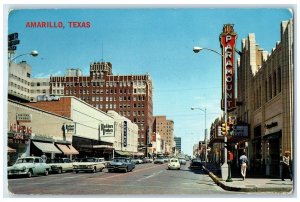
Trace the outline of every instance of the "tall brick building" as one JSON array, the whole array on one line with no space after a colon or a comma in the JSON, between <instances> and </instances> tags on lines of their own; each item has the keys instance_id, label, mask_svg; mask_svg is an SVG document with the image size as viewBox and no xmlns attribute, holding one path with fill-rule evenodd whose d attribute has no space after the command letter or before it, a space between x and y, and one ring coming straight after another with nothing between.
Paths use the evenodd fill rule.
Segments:
<instances>
[{"instance_id":1,"label":"tall brick building","mask_svg":"<svg viewBox=\"0 0 300 202\"><path fill-rule=\"evenodd\" d=\"M172 148L175 147L174 142L174 121L172 120L168 120L167 121L166 116L155 116L154 119L154 124L153 128L154 132L159 133L161 137L167 145L166 146L165 152L168 154L171 154L172 152Z\"/></svg>"},{"instance_id":2,"label":"tall brick building","mask_svg":"<svg viewBox=\"0 0 300 202\"><path fill-rule=\"evenodd\" d=\"M113 110L128 118L139 126L139 135L138 142L140 150L145 148L147 134L152 133L153 115L152 86L152 81L149 75L113 75L112 70L112 64L108 62L95 62L90 64L90 76L83 76L79 69L70 69L65 76L60 76L50 77L50 94L59 96L63 94L67 96L75 96L82 100L103 111ZM149 136L147 141L149 144ZM147 128L149 128L148 133L147 132Z\"/></svg>"}]
</instances>

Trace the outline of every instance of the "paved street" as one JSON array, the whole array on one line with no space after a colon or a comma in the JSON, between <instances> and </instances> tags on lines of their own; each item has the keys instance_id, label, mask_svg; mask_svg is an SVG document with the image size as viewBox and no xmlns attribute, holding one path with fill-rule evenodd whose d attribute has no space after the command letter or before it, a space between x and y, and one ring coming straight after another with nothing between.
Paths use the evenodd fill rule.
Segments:
<instances>
[{"instance_id":1,"label":"paved street","mask_svg":"<svg viewBox=\"0 0 300 202\"><path fill-rule=\"evenodd\" d=\"M189 197L200 197L210 195L210 196L218 194L233 194L234 192L225 191L213 182L213 180L206 174L202 171L192 171L188 169L189 163L180 170L166 170L166 164L147 164L137 165L133 172L123 173L108 173L106 169L102 172L94 174L90 173L81 173L77 174L73 173L55 174L47 176L43 176L28 178L18 178L8 179L8 188L11 193L17 194L54 195L129 195L133 196L152 195L167 195Z\"/></svg>"}]
</instances>

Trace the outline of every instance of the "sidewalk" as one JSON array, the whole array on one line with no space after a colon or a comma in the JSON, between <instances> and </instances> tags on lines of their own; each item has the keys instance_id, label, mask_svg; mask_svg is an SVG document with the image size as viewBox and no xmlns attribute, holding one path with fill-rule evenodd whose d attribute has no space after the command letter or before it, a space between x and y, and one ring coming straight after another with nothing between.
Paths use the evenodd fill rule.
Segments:
<instances>
[{"instance_id":1,"label":"sidewalk","mask_svg":"<svg viewBox=\"0 0 300 202\"><path fill-rule=\"evenodd\" d=\"M220 173L220 169L210 166L206 166L209 168L203 167L204 169L214 181L214 182L225 190L230 191L251 192L279 192L288 194L292 194L293 192L293 186L294 188L293 182L288 179L284 181L280 180L282 179L262 178L250 177L243 180L242 177L232 177L232 182L227 182L223 180L222 179Z\"/></svg>"}]
</instances>

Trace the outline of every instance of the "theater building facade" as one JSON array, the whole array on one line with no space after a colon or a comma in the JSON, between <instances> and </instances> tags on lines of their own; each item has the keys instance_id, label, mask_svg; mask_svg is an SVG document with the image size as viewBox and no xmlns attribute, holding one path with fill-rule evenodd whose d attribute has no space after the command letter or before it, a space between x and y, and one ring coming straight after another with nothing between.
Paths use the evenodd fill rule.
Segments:
<instances>
[{"instance_id":1,"label":"theater building facade","mask_svg":"<svg viewBox=\"0 0 300 202\"><path fill-rule=\"evenodd\" d=\"M294 29L293 20L288 20L281 23L281 36L280 41L276 43L276 47L269 53L260 48L255 39L255 34L249 34L247 38L242 40L242 55L238 61L237 70L237 82L238 96L237 100L242 103L237 108L237 121L249 124L249 131L250 137L247 145L247 149L250 165L251 172L267 176L280 177L280 161L285 151L290 151L292 160L295 154L294 149L294 78Z\"/></svg>"}]
</instances>

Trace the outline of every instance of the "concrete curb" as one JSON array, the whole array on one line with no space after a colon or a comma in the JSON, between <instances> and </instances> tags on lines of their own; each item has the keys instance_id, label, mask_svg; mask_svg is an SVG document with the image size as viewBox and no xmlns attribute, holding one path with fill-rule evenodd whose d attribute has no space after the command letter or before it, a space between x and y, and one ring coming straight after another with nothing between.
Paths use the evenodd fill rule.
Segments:
<instances>
[{"instance_id":1,"label":"concrete curb","mask_svg":"<svg viewBox=\"0 0 300 202\"><path fill-rule=\"evenodd\" d=\"M209 175L216 184L225 190L230 191L249 192L280 192L291 193L293 192L293 188L291 187L259 187L255 186L251 187L243 187L229 186L223 183L222 179L218 177L208 170L207 168L203 167L204 171Z\"/></svg>"}]
</instances>

